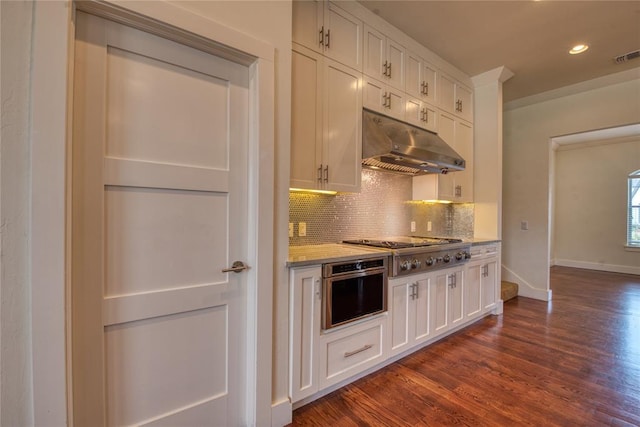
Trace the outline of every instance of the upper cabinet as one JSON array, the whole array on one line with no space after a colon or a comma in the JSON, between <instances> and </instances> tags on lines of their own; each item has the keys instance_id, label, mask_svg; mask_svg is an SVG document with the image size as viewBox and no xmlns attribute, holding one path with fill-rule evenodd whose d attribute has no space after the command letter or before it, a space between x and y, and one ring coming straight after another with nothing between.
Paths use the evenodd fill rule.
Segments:
<instances>
[{"instance_id":1,"label":"upper cabinet","mask_svg":"<svg viewBox=\"0 0 640 427\"><path fill-rule=\"evenodd\" d=\"M363 71L366 75L383 82L400 91L405 92L405 60L406 52L403 46L365 23L364 28L364 62Z\"/></svg>"},{"instance_id":2,"label":"upper cabinet","mask_svg":"<svg viewBox=\"0 0 640 427\"><path fill-rule=\"evenodd\" d=\"M363 25L362 21L338 6L335 3L315 0L307 1L293 1L293 22L292 33L293 41L324 55L332 59L362 72L362 45Z\"/></svg>"},{"instance_id":3,"label":"upper cabinet","mask_svg":"<svg viewBox=\"0 0 640 427\"><path fill-rule=\"evenodd\" d=\"M407 94L422 101L435 105L436 101L436 71L435 67L428 63L418 55L410 51L407 51L405 65L405 82Z\"/></svg>"},{"instance_id":4,"label":"upper cabinet","mask_svg":"<svg viewBox=\"0 0 640 427\"><path fill-rule=\"evenodd\" d=\"M396 118L400 120L405 120L405 93L379 80L364 76L363 79L363 105L368 108L378 112L382 114Z\"/></svg>"},{"instance_id":5,"label":"upper cabinet","mask_svg":"<svg viewBox=\"0 0 640 427\"><path fill-rule=\"evenodd\" d=\"M353 69L323 56L307 48L294 44L292 55L292 100L291 157L291 187L297 188L355 192L359 191L361 167L362 90L361 86L362 74Z\"/></svg>"},{"instance_id":6,"label":"upper cabinet","mask_svg":"<svg viewBox=\"0 0 640 427\"><path fill-rule=\"evenodd\" d=\"M440 73L438 80L438 106L442 109L464 120L473 122L473 105L472 90L444 73Z\"/></svg>"},{"instance_id":7,"label":"upper cabinet","mask_svg":"<svg viewBox=\"0 0 640 427\"><path fill-rule=\"evenodd\" d=\"M473 188L474 155L473 142L473 125L447 113L441 113L438 119L438 135L449 145L466 161L465 171L457 171L446 174L429 174L413 177L413 200L436 200L463 203L473 202L474 193Z\"/></svg>"}]
</instances>

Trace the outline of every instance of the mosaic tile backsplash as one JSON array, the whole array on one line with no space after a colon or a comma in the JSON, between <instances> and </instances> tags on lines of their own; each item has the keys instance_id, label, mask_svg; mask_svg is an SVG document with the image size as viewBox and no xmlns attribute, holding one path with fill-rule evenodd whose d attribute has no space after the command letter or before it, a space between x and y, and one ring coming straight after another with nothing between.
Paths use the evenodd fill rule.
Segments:
<instances>
[{"instance_id":1,"label":"mosaic tile backsplash","mask_svg":"<svg viewBox=\"0 0 640 427\"><path fill-rule=\"evenodd\" d=\"M336 243L346 239L373 238L404 235L473 238L473 204L443 204L412 202L412 177L364 169L362 173L361 193L339 193L335 195L329 195L293 192L289 193L289 222L294 223L294 237L289 237L289 244L295 246ZM306 236L302 237L298 236L300 222L306 222ZM416 232L410 232L410 221L416 221ZM432 231L427 231L427 222L432 222Z\"/></svg>"}]
</instances>

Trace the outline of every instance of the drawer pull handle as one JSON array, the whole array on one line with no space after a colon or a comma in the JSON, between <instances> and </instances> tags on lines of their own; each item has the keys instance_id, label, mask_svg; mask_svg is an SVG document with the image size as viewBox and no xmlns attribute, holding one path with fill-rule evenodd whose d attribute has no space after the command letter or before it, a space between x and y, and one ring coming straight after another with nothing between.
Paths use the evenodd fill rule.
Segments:
<instances>
[{"instance_id":1,"label":"drawer pull handle","mask_svg":"<svg viewBox=\"0 0 640 427\"><path fill-rule=\"evenodd\" d=\"M365 351L373 347L373 345L369 344L367 344L361 348L350 352L345 352L344 355L345 358L350 357L357 354Z\"/></svg>"}]
</instances>

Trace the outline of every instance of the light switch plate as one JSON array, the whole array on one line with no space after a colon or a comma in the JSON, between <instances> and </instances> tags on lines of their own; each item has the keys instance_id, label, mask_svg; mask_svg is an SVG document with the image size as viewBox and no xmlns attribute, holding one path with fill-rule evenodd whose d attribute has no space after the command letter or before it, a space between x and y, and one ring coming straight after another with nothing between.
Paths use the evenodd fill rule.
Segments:
<instances>
[{"instance_id":1,"label":"light switch plate","mask_svg":"<svg viewBox=\"0 0 640 427\"><path fill-rule=\"evenodd\" d=\"M432 231L432 223L433 222L429 221L427 223L427 231Z\"/></svg>"},{"instance_id":2,"label":"light switch plate","mask_svg":"<svg viewBox=\"0 0 640 427\"><path fill-rule=\"evenodd\" d=\"M289 222L289 229L288 227L289 232L288 233L289 237L294 237L294 224L291 222Z\"/></svg>"},{"instance_id":3,"label":"light switch plate","mask_svg":"<svg viewBox=\"0 0 640 427\"><path fill-rule=\"evenodd\" d=\"M301 238L302 237L306 236L306 222L299 222L298 227L298 234Z\"/></svg>"},{"instance_id":4,"label":"light switch plate","mask_svg":"<svg viewBox=\"0 0 640 427\"><path fill-rule=\"evenodd\" d=\"M416 223L415 221L411 221L410 226L410 230L411 232L415 232L416 230Z\"/></svg>"},{"instance_id":5,"label":"light switch plate","mask_svg":"<svg viewBox=\"0 0 640 427\"><path fill-rule=\"evenodd\" d=\"M528 222L529 221L521 221L521 230L525 231L529 229Z\"/></svg>"}]
</instances>

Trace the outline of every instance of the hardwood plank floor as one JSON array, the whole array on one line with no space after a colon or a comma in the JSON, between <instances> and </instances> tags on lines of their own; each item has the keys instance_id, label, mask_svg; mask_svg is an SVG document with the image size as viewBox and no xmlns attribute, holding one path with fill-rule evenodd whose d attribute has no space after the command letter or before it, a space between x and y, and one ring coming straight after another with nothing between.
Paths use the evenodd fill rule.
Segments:
<instances>
[{"instance_id":1,"label":"hardwood plank floor","mask_svg":"<svg viewBox=\"0 0 640 427\"><path fill-rule=\"evenodd\" d=\"M528 425L537 426L640 426L640 276L601 272L554 266L551 270L552 302L546 302L520 297L505 303L503 316L491 316L364 378L294 411L292 426L437 426L448 425L493 426Z\"/></svg>"}]
</instances>

